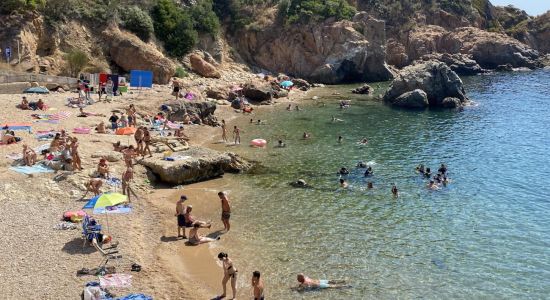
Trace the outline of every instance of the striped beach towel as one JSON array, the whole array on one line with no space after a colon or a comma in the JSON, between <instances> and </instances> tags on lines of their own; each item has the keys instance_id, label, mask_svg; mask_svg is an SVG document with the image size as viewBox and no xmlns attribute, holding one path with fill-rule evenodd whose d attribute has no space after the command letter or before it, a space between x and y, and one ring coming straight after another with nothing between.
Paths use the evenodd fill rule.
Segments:
<instances>
[{"instance_id":1,"label":"striped beach towel","mask_svg":"<svg viewBox=\"0 0 550 300\"><path fill-rule=\"evenodd\" d=\"M55 113L50 115L49 118L51 120L64 120L70 117L71 116L71 112L63 111L61 112Z\"/></svg>"}]
</instances>

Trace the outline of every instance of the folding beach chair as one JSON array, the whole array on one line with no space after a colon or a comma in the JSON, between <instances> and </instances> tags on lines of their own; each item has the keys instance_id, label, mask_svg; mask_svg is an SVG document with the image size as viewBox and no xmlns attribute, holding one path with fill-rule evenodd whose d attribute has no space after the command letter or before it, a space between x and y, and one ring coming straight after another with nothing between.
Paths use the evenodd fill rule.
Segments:
<instances>
[{"instance_id":1,"label":"folding beach chair","mask_svg":"<svg viewBox=\"0 0 550 300\"><path fill-rule=\"evenodd\" d=\"M110 247L106 248L102 248L98 243L96 238L92 238L92 244L97 251L102 255L102 259L101 264L97 267L101 270L104 270L109 262L110 261L115 261L117 266L116 267L118 268L123 257L122 255L118 254L119 252L117 249L118 243L113 245Z\"/></svg>"},{"instance_id":2,"label":"folding beach chair","mask_svg":"<svg viewBox=\"0 0 550 300\"><path fill-rule=\"evenodd\" d=\"M99 234L101 230L101 225L97 224L94 223L96 222L91 220L93 220L89 215L85 215L83 220L82 223L82 232L83 244L82 248L84 248L85 247L87 242L96 238L97 234Z\"/></svg>"}]
</instances>

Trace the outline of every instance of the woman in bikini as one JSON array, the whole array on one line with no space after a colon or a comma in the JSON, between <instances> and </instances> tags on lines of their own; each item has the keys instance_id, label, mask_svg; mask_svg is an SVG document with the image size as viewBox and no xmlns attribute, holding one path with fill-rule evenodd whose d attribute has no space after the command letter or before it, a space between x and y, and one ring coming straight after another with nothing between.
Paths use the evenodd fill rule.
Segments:
<instances>
[{"instance_id":1,"label":"woman in bikini","mask_svg":"<svg viewBox=\"0 0 550 300\"><path fill-rule=\"evenodd\" d=\"M198 234L199 227L200 229L202 224L196 223L192 225L194 226L193 227L189 232L189 238L188 242L193 245L199 245L199 244L211 242L217 240L212 238L211 238L201 235Z\"/></svg>"},{"instance_id":2,"label":"woman in bikini","mask_svg":"<svg viewBox=\"0 0 550 300\"><path fill-rule=\"evenodd\" d=\"M218 255L219 260L222 262L222 266L224 271L224 276L222 281L223 293L220 297L220 298L224 298L226 295L226 285L230 278L231 280L231 286L233 294L233 298L235 298L237 293L236 287L237 275L237 270L233 265L232 261L228 258L228 254L226 253L220 252Z\"/></svg>"},{"instance_id":3,"label":"woman in bikini","mask_svg":"<svg viewBox=\"0 0 550 300\"><path fill-rule=\"evenodd\" d=\"M35 151L31 148L26 145L23 145L23 158L26 166L31 166L35 164L37 159L37 155Z\"/></svg>"},{"instance_id":4,"label":"woman in bikini","mask_svg":"<svg viewBox=\"0 0 550 300\"><path fill-rule=\"evenodd\" d=\"M73 166L75 170L82 170L81 161L78 151L78 145L79 147L78 139L75 137L73 137L70 146L70 150L72 161Z\"/></svg>"},{"instance_id":5,"label":"woman in bikini","mask_svg":"<svg viewBox=\"0 0 550 300\"><path fill-rule=\"evenodd\" d=\"M143 137L142 141L143 141L142 155L144 158L147 152L149 153L149 157L152 157L152 154L150 148L151 141L151 137L150 133L146 127L142 127Z\"/></svg>"}]
</instances>

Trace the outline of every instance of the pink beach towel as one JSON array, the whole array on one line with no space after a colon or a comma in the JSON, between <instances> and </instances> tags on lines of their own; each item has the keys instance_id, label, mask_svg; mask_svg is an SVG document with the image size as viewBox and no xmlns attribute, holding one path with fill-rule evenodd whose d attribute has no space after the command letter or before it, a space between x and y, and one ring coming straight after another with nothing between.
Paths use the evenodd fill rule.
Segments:
<instances>
[{"instance_id":1,"label":"pink beach towel","mask_svg":"<svg viewBox=\"0 0 550 300\"><path fill-rule=\"evenodd\" d=\"M109 274L102 277L100 277L100 286L103 288L127 288L131 287L132 279L132 275L116 273L117 274Z\"/></svg>"}]
</instances>

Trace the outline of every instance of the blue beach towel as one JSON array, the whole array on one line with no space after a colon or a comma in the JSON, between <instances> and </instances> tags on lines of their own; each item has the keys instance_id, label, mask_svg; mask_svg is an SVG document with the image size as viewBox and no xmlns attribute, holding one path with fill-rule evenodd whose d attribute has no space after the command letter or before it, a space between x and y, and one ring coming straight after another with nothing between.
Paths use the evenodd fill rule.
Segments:
<instances>
[{"instance_id":1,"label":"blue beach towel","mask_svg":"<svg viewBox=\"0 0 550 300\"><path fill-rule=\"evenodd\" d=\"M32 166L22 166L10 167L9 169L16 172L29 175L31 174L42 173L52 173L55 171L54 170L39 164Z\"/></svg>"},{"instance_id":2,"label":"blue beach towel","mask_svg":"<svg viewBox=\"0 0 550 300\"><path fill-rule=\"evenodd\" d=\"M120 298L116 298L116 300L153 300L153 298L149 296L142 294L130 294Z\"/></svg>"}]
</instances>

